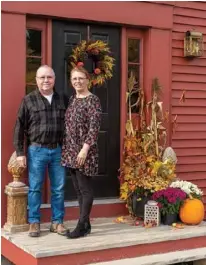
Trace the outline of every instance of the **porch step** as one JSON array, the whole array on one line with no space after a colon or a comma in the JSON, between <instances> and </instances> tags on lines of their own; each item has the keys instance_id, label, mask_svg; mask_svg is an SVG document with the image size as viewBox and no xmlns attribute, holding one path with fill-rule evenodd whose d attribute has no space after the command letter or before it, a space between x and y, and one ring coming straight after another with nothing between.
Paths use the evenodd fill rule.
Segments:
<instances>
[{"instance_id":1,"label":"porch step","mask_svg":"<svg viewBox=\"0 0 206 265\"><path fill-rule=\"evenodd\" d=\"M141 257L137 257L133 258L118 260L106 262L92 263L89 264L92 265L123 265L127 264L132 265L165 265L178 263L185 262L201 260L201 261L203 265L203 261L205 258L205 265L206 265L206 248L198 248L196 249L188 250L172 252L161 254L149 255ZM198 264L197 261L196 264Z\"/></svg>"},{"instance_id":2,"label":"porch step","mask_svg":"<svg viewBox=\"0 0 206 265\"><path fill-rule=\"evenodd\" d=\"M75 265L82 265L115 260L119 260L129 258L135 258L154 254L185 250L186 249L194 249L206 247L206 221L197 226L187 226L183 229L176 229L170 226L162 226L148 229L141 226L132 226L128 224L114 223L115 218L98 218L91 220L92 229L92 233L86 237L73 240L70 240L62 236L49 232L50 223L41 224L41 237L37 238L30 238L26 232L11 234L2 229L2 254L16 265L55 265L57 264L66 265L70 264ZM69 229L73 229L78 221L69 221L64 223ZM19 256L19 260L14 259ZM28 264L28 258L30 261Z\"/></svg>"},{"instance_id":3,"label":"porch step","mask_svg":"<svg viewBox=\"0 0 206 265\"><path fill-rule=\"evenodd\" d=\"M92 219L93 218L112 217L122 215L128 215L128 210L125 206L126 203L117 198L107 198L105 199L96 199L94 200L91 214ZM79 216L79 206L77 201L68 201L70 202L65 202L65 213L64 220L74 220L78 218ZM41 207L41 212L42 220L40 220L44 223L49 222L51 217L51 205L49 204L42 204Z\"/></svg>"}]
</instances>

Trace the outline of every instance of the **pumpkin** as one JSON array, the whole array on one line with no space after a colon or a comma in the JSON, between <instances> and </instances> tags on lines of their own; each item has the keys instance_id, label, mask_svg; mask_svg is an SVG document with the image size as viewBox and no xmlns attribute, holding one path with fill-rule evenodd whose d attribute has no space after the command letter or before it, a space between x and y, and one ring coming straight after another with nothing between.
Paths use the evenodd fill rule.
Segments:
<instances>
[{"instance_id":1,"label":"pumpkin","mask_svg":"<svg viewBox=\"0 0 206 265\"><path fill-rule=\"evenodd\" d=\"M188 199L186 199L180 209L180 213L179 213L181 221L186 224L192 225L196 225L202 222L204 218L204 205L202 201L198 199L194 198L190 199L189 197Z\"/></svg>"}]
</instances>

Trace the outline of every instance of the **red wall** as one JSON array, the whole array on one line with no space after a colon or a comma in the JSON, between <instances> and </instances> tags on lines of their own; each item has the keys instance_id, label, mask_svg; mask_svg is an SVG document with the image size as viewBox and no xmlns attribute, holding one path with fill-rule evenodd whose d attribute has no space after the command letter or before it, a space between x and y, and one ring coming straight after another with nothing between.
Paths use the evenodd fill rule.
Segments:
<instances>
[{"instance_id":1,"label":"red wall","mask_svg":"<svg viewBox=\"0 0 206 265\"><path fill-rule=\"evenodd\" d=\"M7 166L9 159L11 155L14 150L12 143L13 139L13 129L16 117L16 114L20 103L25 93L25 52L26 54L25 45L25 26L26 21L24 15L14 14L7 14L3 13L2 16L2 84L1 82L2 90L2 100L1 104L2 108L2 119L1 144L2 148L1 179L1 192L2 220L2 224L4 224L6 220L5 218L6 208L6 197L4 193L4 189L6 184L12 180L12 179L7 170Z\"/></svg>"},{"instance_id":2,"label":"red wall","mask_svg":"<svg viewBox=\"0 0 206 265\"><path fill-rule=\"evenodd\" d=\"M177 174L180 179L191 181L199 186L203 191L205 195L204 200L206 203L206 2L177 2L174 11L174 17L173 15L174 24L172 34L172 82L171 95L172 115L173 119L177 114L177 128L172 137L172 145L177 153L178 159ZM184 58L183 40L186 30L195 30L203 33L204 39L204 56L199 58L189 59ZM183 90L185 90L185 102L181 103L179 100L182 94Z\"/></svg>"}]
</instances>

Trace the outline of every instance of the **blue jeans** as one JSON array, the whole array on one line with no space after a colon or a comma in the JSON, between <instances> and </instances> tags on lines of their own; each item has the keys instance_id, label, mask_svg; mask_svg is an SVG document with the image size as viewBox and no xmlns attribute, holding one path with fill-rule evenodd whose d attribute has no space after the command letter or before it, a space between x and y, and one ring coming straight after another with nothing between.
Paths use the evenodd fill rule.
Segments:
<instances>
[{"instance_id":1,"label":"blue jeans","mask_svg":"<svg viewBox=\"0 0 206 265\"><path fill-rule=\"evenodd\" d=\"M43 183L45 179L45 173L48 166L49 177L50 179L51 195L51 204L52 216L51 221L54 223L63 223L64 213L64 195L65 173L65 168L61 166L61 147L54 149L50 149L31 145L28 148L28 160L29 182L29 189L28 200L29 210L28 219L29 223L40 223L40 209L42 198L42 189Z\"/></svg>"}]
</instances>

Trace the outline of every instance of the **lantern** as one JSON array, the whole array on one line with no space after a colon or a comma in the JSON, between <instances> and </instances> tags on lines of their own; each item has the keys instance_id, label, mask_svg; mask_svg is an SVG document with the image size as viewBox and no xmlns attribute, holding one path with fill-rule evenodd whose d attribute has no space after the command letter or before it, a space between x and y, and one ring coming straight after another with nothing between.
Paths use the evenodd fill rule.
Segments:
<instances>
[{"instance_id":1,"label":"lantern","mask_svg":"<svg viewBox=\"0 0 206 265\"><path fill-rule=\"evenodd\" d=\"M199 32L191 31L187 31L184 40L184 57L198 57L203 56L204 49L203 38L203 34Z\"/></svg>"}]
</instances>

